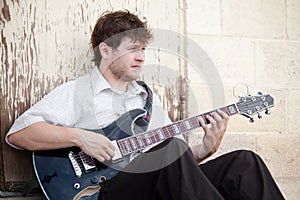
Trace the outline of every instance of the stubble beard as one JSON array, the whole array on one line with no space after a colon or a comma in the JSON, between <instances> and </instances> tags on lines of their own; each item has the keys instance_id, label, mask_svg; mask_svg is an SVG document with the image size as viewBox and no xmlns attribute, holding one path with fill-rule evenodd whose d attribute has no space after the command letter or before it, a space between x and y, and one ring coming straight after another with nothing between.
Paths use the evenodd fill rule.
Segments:
<instances>
[{"instance_id":1,"label":"stubble beard","mask_svg":"<svg viewBox=\"0 0 300 200\"><path fill-rule=\"evenodd\" d=\"M141 71L141 69L131 69L127 71L123 68L119 66L114 63L112 63L109 67L110 70L114 76L118 79L123 81L130 82L138 79Z\"/></svg>"}]
</instances>

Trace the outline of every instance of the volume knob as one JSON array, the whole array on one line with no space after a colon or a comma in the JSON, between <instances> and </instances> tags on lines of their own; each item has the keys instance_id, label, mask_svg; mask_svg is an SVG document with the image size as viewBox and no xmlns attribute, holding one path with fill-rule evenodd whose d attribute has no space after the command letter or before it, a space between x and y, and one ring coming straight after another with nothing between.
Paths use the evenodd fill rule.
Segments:
<instances>
[{"instance_id":1,"label":"volume knob","mask_svg":"<svg viewBox=\"0 0 300 200\"><path fill-rule=\"evenodd\" d=\"M99 184L99 178L95 176L93 176L90 180L92 184Z\"/></svg>"}]
</instances>

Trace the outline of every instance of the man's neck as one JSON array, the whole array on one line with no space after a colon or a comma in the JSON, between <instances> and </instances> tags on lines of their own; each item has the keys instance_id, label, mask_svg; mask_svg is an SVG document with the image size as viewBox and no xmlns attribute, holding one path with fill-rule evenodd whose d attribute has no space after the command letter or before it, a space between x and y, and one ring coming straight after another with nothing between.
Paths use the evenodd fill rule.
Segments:
<instances>
[{"instance_id":1,"label":"man's neck","mask_svg":"<svg viewBox=\"0 0 300 200\"><path fill-rule=\"evenodd\" d=\"M117 90L122 92L126 92L128 87L129 81L124 80L119 78L117 78L113 75L112 75L111 71L106 68L104 70L100 67L98 67L98 69L102 75L106 80L109 84L113 90Z\"/></svg>"}]
</instances>

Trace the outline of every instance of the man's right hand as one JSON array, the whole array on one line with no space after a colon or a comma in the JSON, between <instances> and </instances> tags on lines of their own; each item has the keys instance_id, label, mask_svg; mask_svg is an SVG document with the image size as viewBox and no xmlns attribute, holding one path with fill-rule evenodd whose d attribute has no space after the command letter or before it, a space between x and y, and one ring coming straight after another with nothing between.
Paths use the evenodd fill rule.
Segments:
<instances>
[{"instance_id":1,"label":"man's right hand","mask_svg":"<svg viewBox=\"0 0 300 200\"><path fill-rule=\"evenodd\" d=\"M79 129L75 129L76 132L80 141L78 146L88 155L96 159L101 162L106 161L104 160L109 160L113 157L115 153L115 149L113 145L110 140L106 137L100 134L85 130Z\"/></svg>"}]
</instances>

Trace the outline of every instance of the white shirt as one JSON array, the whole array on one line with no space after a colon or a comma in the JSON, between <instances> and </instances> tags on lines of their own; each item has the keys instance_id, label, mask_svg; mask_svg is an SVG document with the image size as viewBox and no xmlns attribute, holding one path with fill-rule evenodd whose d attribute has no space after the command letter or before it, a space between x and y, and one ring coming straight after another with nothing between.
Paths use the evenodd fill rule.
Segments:
<instances>
[{"instance_id":1,"label":"white shirt","mask_svg":"<svg viewBox=\"0 0 300 200\"><path fill-rule=\"evenodd\" d=\"M17 119L15 121L6 136L6 142L13 147L18 148L7 141L8 136L32 124L43 121L56 125L68 127L74 127L86 129L99 129L107 126L120 117L121 115L130 110L144 107L148 95L143 87L139 85L134 81L129 84L126 92L114 91L99 71L98 68L94 68L90 73L75 80L63 84L56 88L25 112ZM157 96L153 93L152 117L148 129L149 130L163 126L172 123L162 106Z\"/></svg>"}]
</instances>

